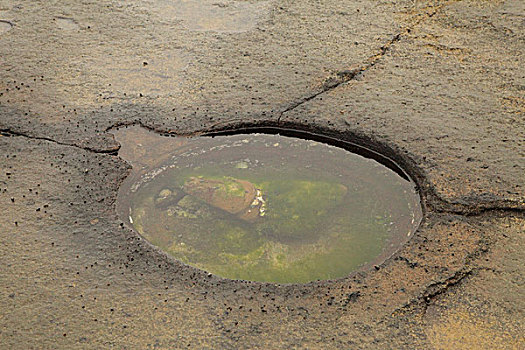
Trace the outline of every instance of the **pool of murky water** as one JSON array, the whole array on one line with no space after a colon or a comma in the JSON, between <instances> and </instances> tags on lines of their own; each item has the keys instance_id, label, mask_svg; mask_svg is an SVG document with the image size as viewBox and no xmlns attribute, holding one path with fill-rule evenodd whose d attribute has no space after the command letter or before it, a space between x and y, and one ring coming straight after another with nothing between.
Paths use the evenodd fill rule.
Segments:
<instances>
[{"instance_id":1,"label":"pool of murky water","mask_svg":"<svg viewBox=\"0 0 525 350\"><path fill-rule=\"evenodd\" d=\"M122 188L119 197L119 210L123 219L148 241L182 262L226 278L279 283L298 283L344 277L361 268L379 263L393 253L416 229L421 217L420 201L413 184L381 164L343 149L314 141L277 135L258 134L192 138L170 138L148 135L166 140L162 149L157 147L163 140L141 144L133 137L142 162L135 160L135 172Z\"/></svg>"}]
</instances>

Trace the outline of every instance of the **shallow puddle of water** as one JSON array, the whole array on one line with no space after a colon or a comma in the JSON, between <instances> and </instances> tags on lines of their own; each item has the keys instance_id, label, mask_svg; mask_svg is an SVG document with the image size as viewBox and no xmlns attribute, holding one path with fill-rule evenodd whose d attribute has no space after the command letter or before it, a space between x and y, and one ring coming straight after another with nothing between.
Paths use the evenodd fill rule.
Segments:
<instances>
[{"instance_id":1,"label":"shallow puddle of water","mask_svg":"<svg viewBox=\"0 0 525 350\"><path fill-rule=\"evenodd\" d=\"M13 27L11 23L7 21L0 20L0 34L4 33L12 29L12 27Z\"/></svg>"},{"instance_id":2,"label":"shallow puddle of water","mask_svg":"<svg viewBox=\"0 0 525 350\"><path fill-rule=\"evenodd\" d=\"M252 0L245 1L225 0L152 0L147 2L147 7L151 9L159 15L168 20L180 20L187 29L195 31L238 32L243 32L253 29L262 16L268 11L268 1Z\"/></svg>"},{"instance_id":3,"label":"shallow puddle of water","mask_svg":"<svg viewBox=\"0 0 525 350\"><path fill-rule=\"evenodd\" d=\"M123 219L150 242L182 262L227 278L280 283L301 283L321 279L333 279L346 276L360 268L379 263L390 255L409 238L420 222L421 214L419 199L413 184L379 163L339 148L317 142L277 135L257 134L192 138L171 138L154 135L137 127L116 131L116 138L122 145L120 155L133 164L134 172L122 187L119 196L118 210Z\"/></svg>"}]
</instances>

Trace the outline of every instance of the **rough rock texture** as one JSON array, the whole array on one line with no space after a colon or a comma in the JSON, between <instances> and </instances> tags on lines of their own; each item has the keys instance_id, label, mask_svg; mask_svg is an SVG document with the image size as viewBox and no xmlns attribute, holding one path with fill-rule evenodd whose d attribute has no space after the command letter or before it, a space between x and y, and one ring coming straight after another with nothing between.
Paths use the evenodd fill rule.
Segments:
<instances>
[{"instance_id":1,"label":"rough rock texture","mask_svg":"<svg viewBox=\"0 0 525 350\"><path fill-rule=\"evenodd\" d=\"M5 348L320 348L523 348L524 203L525 75L525 10L521 1L337 1L333 0L275 1L43 1L17 2L0 0L0 266L0 347ZM130 168L118 155L118 146L108 129L136 123L161 133L189 134L256 126L291 127L324 133L362 144L388 155L406 168L419 184L426 209L424 222L414 237L400 252L377 268L342 280L284 286L224 280L183 265L163 254L122 225L115 212L116 192Z\"/></svg>"}]
</instances>

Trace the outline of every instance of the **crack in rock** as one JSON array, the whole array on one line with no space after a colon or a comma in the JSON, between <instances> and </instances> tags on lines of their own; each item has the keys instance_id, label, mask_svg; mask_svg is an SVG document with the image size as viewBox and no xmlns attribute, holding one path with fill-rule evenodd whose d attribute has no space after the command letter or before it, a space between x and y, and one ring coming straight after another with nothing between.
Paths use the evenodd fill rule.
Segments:
<instances>
[{"instance_id":1,"label":"crack in rock","mask_svg":"<svg viewBox=\"0 0 525 350\"><path fill-rule=\"evenodd\" d=\"M30 139L47 141L59 145L72 147L99 154L117 155L120 145L115 149L98 149L90 147L84 146L79 145L74 143L67 143L55 140L47 137L37 136L30 135L8 129L0 129L0 135L8 137L22 137Z\"/></svg>"},{"instance_id":2,"label":"crack in rock","mask_svg":"<svg viewBox=\"0 0 525 350\"><path fill-rule=\"evenodd\" d=\"M452 0L435 7L431 12L420 14L421 18L415 20L413 26L405 28L395 35L380 48L378 53L369 57L362 66L346 70L340 71L335 73L335 77L328 77L325 81L320 90L300 99L292 104L281 112L279 114L277 121L280 122L283 116L287 113L312 100L317 97L357 78L365 71L373 67L382 59L395 43L401 40L403 36L407 35L415 27L425 20L432 17L441 9L450 3L455 2L455 0Z\"/></svg>"},{"instance_id":3,"label":"crack in rock","mask_svg":"<svg viewBox=\"0 0 525 350\"><path fill-rule=\"evenodd\" d=\"M464 268L457 271L451 276L443 280L436 281L426 286L421 294L403 305L395 309L394 313L408 311L413 306L421 306L423 315L425 314L430 304L437 298L445 293L451 288L459 284L474 273L478 269L474 268Z\"/></svg>"},{"instance_id":4,"label":"crack in rock","mask_svg":"<svg viewBox=\"0 0 525 350\"><path fill-rule=\"evenodd\" d=\"M279 113L277 120L279 123L282 117L287 113L314 99L320 95L330 91L345 83L354 80L365 71L376 65L379 60L387 53L393 44L401 39L403 33L409 31L407 28L405 31L397 34L394 37L381 47L379 53L368 58L365 64L360 67L353 68L346 70L336 72L334 77L327 78L323 84L320 91L318 91L308 96L304 97L293 103L288 107Z\"/></svg>"}]
</instances>

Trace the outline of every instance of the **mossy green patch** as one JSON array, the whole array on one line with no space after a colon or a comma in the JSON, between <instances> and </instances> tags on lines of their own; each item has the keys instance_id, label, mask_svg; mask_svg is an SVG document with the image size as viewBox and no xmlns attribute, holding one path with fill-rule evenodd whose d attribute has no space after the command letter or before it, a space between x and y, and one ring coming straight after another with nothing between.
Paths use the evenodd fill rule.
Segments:
<instances>
[{"instance_id":1,"label":"mossy green patch","mask_svg":"<svg viewBox=\"0 0 525 350\"><path fill-rule=\"evenodd\" d=\"M147 225L153 233L146 233L146 237L153 243L165 248L168 252L182 261L230 278L263 280L282 283L291 281L304 282L313 279L335 278L348 269L348 263L343 258L353 247L346 232L351 223L341 214L343 202L348 193L347 186L331 181L316 181L281 179L269 181L248 177L242 180L254 181L254 185L261 190L267 202L267 216L253 224L248 224L189 195L185 195L174 204L169 197L177 194L178 190L161 190L160 198L171 205L161 209L151 197L143 197L142 206L133 211L135 227L144 233L143 217L148 216L150 221ZM191 173L183 178L196 177L221 181L220 188L229 195L243 195L236 179L228 176L206 176L201 173ZM328 236L319 238L319 232L331 225L333 232ZM183 180L179 180L175 187L180 189ZM375 244L380 251L381 244Z\"/></svg>"},{"instance_id":2,"label":"mossy green patch","mask_svg":"<svg viewBox=\"0 0 525 350\"><path fill-rule=\"evenodd\" d=\"M224 176L220 178L215 178L216 180L221 181L218 191L222 193L225 197L243 197L245 194L244 188L233 178L228 176Z\"/></svg>"}]
</instances>

